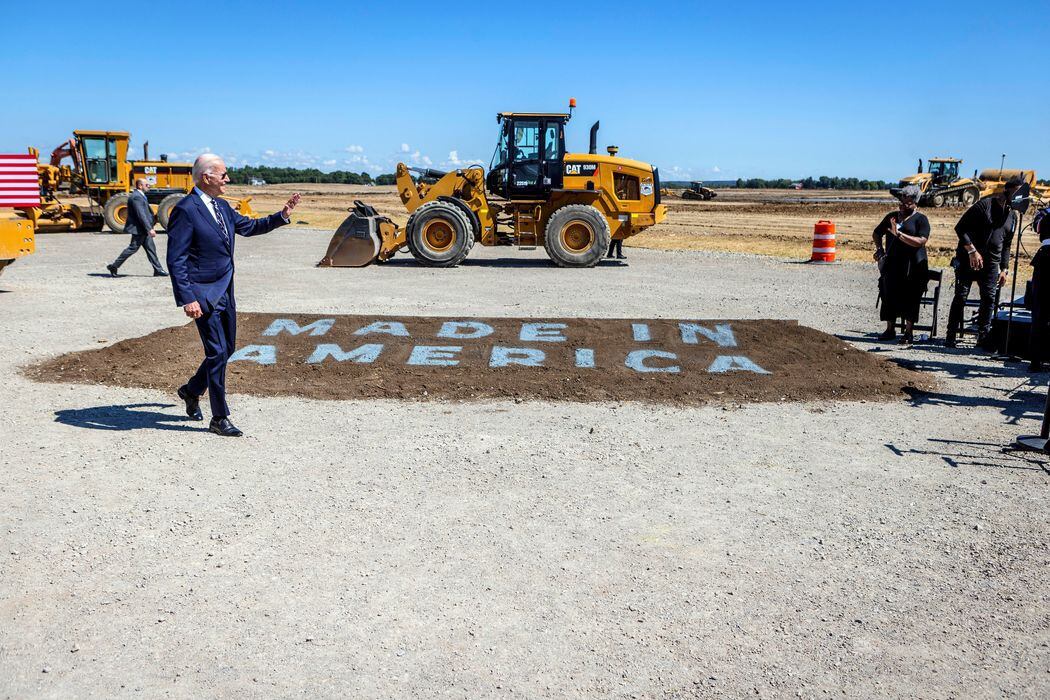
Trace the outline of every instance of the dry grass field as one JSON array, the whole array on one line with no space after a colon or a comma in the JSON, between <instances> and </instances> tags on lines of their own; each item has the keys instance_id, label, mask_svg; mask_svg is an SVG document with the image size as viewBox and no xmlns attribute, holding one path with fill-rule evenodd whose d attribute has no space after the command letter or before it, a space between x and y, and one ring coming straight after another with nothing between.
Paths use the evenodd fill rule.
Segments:
<instances>
[{"instance_id":1,"label":"dry grass field","mask_svg":"<svg viewBox=\"0 0 1050 700\"><path fill-rule=\"evenodd\" d=\"M838 234L838 259L854 261L872 261L871 231L884 215L896 206L886 192L750 190L720 190L718 198L709 202L684 200L674 194L664 199L670 214L665 222L629 240L626 246L666 250L706 250L753 253L783 258L804 260L809 258L814 223L823 219L834 221ZM230 196L251 196L253 207L260 213L270 212L282 205L291 192L300 191L304 198L295 218L300 225L335 229L343 219L356 198L365 201L397 222L404 223L408 217L392 186L374 187L315 184L230 187ZM949 265L957 240L953 228L962 212L961 208L923 209L933 226L930 250L932 265L943 268ZM1023 254L1020 277L1028 277L1027 256Z\"/></svg>"}]
</instances>

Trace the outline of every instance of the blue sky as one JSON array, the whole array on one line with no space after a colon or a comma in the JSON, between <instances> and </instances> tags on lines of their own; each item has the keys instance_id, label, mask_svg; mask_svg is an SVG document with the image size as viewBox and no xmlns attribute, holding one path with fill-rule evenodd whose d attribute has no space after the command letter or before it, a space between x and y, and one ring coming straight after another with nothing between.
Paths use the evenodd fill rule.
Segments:
<instances>
[{"instance_id":1,"label":"blue sky","mask_svg":"<svg viewBox=\"0 0 1050 700\"><path fill-rule=\"evenodd\" d=\"M458 3L252 2L96 4L104 18L87 18L92 4L56 2L29 4L0 0L5 25L31 29L24 42L0 42L7 105L0 111L0 152L20 152L32 144L47 154L75 128L130 130L136 147L148 137L152 152L188 159L206 149L225 155L230 164L267 164L389 172L400 159L441 168L475 160L488 163L495 144L497 110L561 111L573 96L580 105L567 133L570 150L585 150L590 123L601 119L600 145L618 144L623 155L656 163L665 179L835 175L893 179L912 171L918 156L949 155L965 158L964 170L997 166L1003 152L1009 166L1033 168L1050 178L1050 0L997 5L984 2L869 3L781 2L719 3Z\"/></svg>"}]
</instances>

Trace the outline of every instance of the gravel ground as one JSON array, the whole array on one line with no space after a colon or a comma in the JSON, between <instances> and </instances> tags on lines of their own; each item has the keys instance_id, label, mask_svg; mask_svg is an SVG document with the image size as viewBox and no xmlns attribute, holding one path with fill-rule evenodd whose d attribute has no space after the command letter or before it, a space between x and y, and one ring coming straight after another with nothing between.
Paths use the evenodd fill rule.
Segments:
<instances>
[{"instance_id":1,"label":"gravel ground","mask_svg":"<svg viewBox=\"0 0 1050 700\"><path fill-rule=\"evenodd\" d=\"M548 267L542 252L497 254L480 249L458 270L434 271L401 264L355 270L313 269L328 242L325 232L286 229L238 244L238 297L241 310L270 312L560 317L785 318L841 335L866 350L900 358L936 376L937 391L899 402L723 405L687 408L641 404L348 402L233 396L234 416L247 437L225 442L180 419L174 397L148 390L31 383L17 369L37 360L182 324L166 280L154 280L140 254L116 281L99 274L125 243L125 237L83 234L39 236L38 254L13 264L0 279L0 368L4 373L0 466L0 696L487 697L825 697L1046 697L1050 690L1050 510L1046 459L1002 450L1017 434L1037 432L1044 391L1022 372L938 347L878 348L871 265L810 266L743 255L630 250L630 265L569 272Z\"/></svg>"}]
</instances>

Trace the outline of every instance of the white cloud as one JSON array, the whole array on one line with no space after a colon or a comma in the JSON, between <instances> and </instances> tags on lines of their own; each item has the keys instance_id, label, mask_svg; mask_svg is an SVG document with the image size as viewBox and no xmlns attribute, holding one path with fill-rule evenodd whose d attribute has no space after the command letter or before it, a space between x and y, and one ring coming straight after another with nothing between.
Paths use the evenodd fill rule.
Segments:
<instances>
[{"instance_id":1,"label":"white cloud","mask_svg":"<svg viewBox=\"0 0 1050 700\"><path fill-rule=\"evenodd\" d=\"M403 153L409 153L411 150L410 146L406 143L402 143L400 147L400 151Z\"/></svg>"},{"instance_id":2,"label":"white cloud","mask_svg":"<svg viewBox=\"0 0 1050 700\"><path fill-rule=\"evenodd\" d=\"M483 162L477 159L461 159L458 154L458 148L449 152L447 160L442 163L443 167L458 168L476 164L480 164Z\"/></svg>"},{"instance_id":3,"label":"white cloud","mask_svg":"<svg viewBox=\"0 0 1050 700\"><path fill-rule=\"evenodd\" d=\"M323 165L328 166L333 166L338 162L334 159L329 159L331 160L325 160L323 161Z\"/></svg>"},{"instance_id":4,"label":"white cloud","mask_svg":"<svg viewBox=\"0 0 1050 700\"><path fill-rule=\"evenodd\" d=\"M276 154L275 150L268 149L263 152L263 155L270 157L272 157L276 155Z\"/></svg>"},{"instance_id":5,"label":"white cloud","mask_svg":"<svg viewBox=\"0 0 1050 700\"><path fill-rule=\"evenodd\" d=\"M363 153L364 149L361 145L349 145L344 150L349 153Z\"/></svg>"},{"instance_id":6,"label":"white cloud","mask_svg":"<svg viewBox=\"0 0 1050 700\"><path fill-rule=\"evenodd\" d=\"M718 166L714 166L711 168L711 172L715 174L719 174L723 172L722 171Z\"/></svg>"}]
</instances>

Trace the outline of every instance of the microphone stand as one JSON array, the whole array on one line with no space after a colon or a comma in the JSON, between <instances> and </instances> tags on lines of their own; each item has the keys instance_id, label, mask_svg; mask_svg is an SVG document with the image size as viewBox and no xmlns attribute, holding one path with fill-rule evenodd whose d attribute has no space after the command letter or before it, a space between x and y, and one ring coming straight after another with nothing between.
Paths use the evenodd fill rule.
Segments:
<instances>
[{"instance_id":1,"label":"microphone stand","mask_svg":"<svg viewBox=\"0 0 1050 700\"><path fill-rule=\"evenodd\" d=\"M1030 451L1046 451L1048 443L1050 443L1050 387L1048 387L1047 400L1044 409L1043 419L1039 435L1022 435L1017 437L1014 444L1018 449Z\"/></svg>"},{"instance_id":2,"label":"microphone stand","mask_svg":"<svg viewBox=\"0 0 1050 700\"><path fill-rule=\"evenodd\" d=\"M1006 362L1015 362L1022 361L1022 358L1012 353L1010 349L1010 342L1015 302L1015 297L1022 235L1024 230L1022 225L1023 211L1017 211L1017 234L1015 244L1011 288L1003 354L993 358Z\"/></svg>"}]
</instances>

